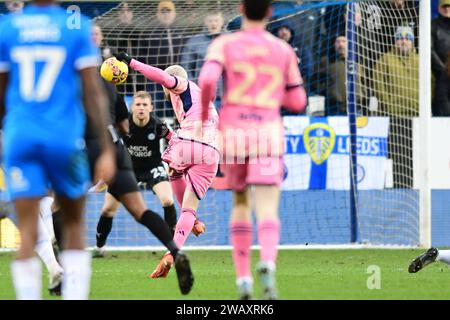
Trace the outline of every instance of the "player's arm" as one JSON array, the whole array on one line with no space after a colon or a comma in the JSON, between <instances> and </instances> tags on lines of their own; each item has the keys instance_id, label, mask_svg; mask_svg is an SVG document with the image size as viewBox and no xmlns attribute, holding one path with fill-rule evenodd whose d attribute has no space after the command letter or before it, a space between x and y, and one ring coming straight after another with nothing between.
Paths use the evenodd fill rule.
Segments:
<instances>
[{"instance_id":1,"label":"player's arm","mask_svg":"<svg viewBox=\"0 0 450 320\"><path fill-rule=\"evenodd\" d=\"M128 109L126 105L125 101L122 95L118 93L117 92L116 106L115 104L116 118L116 125L119 132L121 136L125 136L129 134L129 130Z\"/></svg>"},{"instance_id":2,"label":"player's arm","mask_svg":"<svg viewBox=\"0 0 450 320\"><path fill-rule=\"evenodd\" d=\"M144 75L147 79L151 80L160 84L168 89L174 89L177 85L177 79L173 76L162 70L156 67L151 66L138 61L134 59L124 52L119 53L114 55L117 59L126 63L134 70Z\"/></svg>"},{"instance_id":3,"label":"player's arm","mask_svg":"<svg viewBox=\"0 0 450 320\"><path fill-rule=\"evenodd\" d=\"M108 98L100 81L97 69L96 67L88 67L79 71L81 76L84 106L88 117L96 131L100 147L102 152L97 161L95 167L95 175L93 181L97 182L100 180L108 182L113 178L115 171L115 158L114 149L111 141L108 136L107 123Z\"/></svg>"},{"instance_id":4,"label":"player's arm","mask_svg":"<svg viewBox=\"0 0 450 320\"><path fill-rule=\"evenodd\" d=\"M202 116L202 121L208 120L208 112L210 103L215 100L215 97L217 82L222 74L225 63L225 57L224 50L227 37L221 36L213 41L208 48L204 63L199 75L199 86L201 90Z\"/></svg>"},{"instance_id":5,"label":"player's arm","mask_svg":"<svg viewBox=\"0 0 450 320\"><path fill-rule=\"evenodd\" d=\"M289 50L289 55L287 68L286 73L286 83L284 100L282 105L286 108L291 110L295 112L303 112L306 106L307 102L307 97L306 92L303 86L303 82L298 65L297 56L293 50Z\"/></svg>"},{"instance_id":6,"label":"player's arm","mask_svg":"<svg viewBox=\"0 0 450 320\"><path fill-rule=\"evenodd\" d=\"M215 99L215 95L217 87L217 82L222 74L223 70L222 64L215 60L211 60L204 63L199 76L199 86L201 90L202 116L202 121L207 120L208 116L208 112L210 103Z\"/></svg>"}]
</instances>

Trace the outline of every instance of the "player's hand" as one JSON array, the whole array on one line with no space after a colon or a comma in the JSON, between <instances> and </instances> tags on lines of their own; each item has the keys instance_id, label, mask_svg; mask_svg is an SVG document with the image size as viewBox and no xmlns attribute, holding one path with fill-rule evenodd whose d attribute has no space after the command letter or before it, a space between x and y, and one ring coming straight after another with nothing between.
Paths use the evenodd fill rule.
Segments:
<instances>
[{"instance_id":1,"label":"player's hand","mask_svg":"<svg viewBox=\"0 0 450 320\"><path fill-rule=\"evenodd\" d=\"M118 53L113 53L117 60L124 62L128 65L131 63L132 57L131 57L125 52L122 51Z\"/></svg>"},{"instance_id":2,"label":"player's hand","mask_svg":"<svg viewBox=\"0 0 450 320\"><path fill-rule=\"evenodd\" d=\"M112 182L113 179L116 172L115 152L113 148L108 147L101 153L96 162L95 167L94 173L94 177L93 181L95 183L99 181L103 181L108 184Z\"/></svg>"}]
</instances>

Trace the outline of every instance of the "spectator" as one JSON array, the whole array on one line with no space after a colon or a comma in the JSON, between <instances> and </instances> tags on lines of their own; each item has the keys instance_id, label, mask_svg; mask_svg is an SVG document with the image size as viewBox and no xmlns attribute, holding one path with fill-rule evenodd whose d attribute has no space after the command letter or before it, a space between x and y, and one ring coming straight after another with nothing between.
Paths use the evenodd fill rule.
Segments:
<instances>
[{"instance_id":1,"label":"spectator","mask_svg":"<svg viewBox=\"0 0 450 320\"><path fill-rule=\"evenodd\" d=\"M347 77L346 68L348 53L348 45L347 38L341 35L335 38L334 47L337 58L329 63L326 74L327 83L326 92L326 115L347 115L347 94L346 83ZM356 94L358 105L364 100L364 98L362 81L360 81L362 73L362 68L358 65L356 84ZM327 65L326 61L323 65Z\"/></svg>"},{"instance_id":2,"label":"spectator","mask_svg":"<svg viewBox=\"0 0 450 320\"><path fill-rule=\"evenodd\" d=\"M5 4L6 7L9 12L21 12L24 6L24 2L22 1L12 0L8 0L10 1L6 1Z\"/></svg>"},{"instance_id":3,"label":"spectator","mask_svg":"<svg viewBox=\"0 0 450 320\"><path fill-rule=\"evenodd\" d=\"M183 19L182 23L186 26L190 33L195 35L203 31L203 18L204 17L203 10L199 10L199 5L196 0L186 0L176 5L183 11Z\"/></svg>"},{"instance_id":4,"label":"spectator","mask_svg":"<svg viewBox=\"0 0 450 320\"><path fill-rule=\"evenodd\" d=\"M219 11L207 13L204 21L206 29L206 32L198 35L192 36L187 42L182 51L181 64L186 70L190 79L195 82L197 82L199 73L204 61L208 46L222 31L224 21L222 13Z\"/></svg>"},{"instance_id":5,"label":"spectator","mask_svg":"<svg viewBox=\"0 0 450 320\"><path fill-rule=\"evenodd\" d=\"M313 72L313 60L312 53L308 46L303 45L299 48L297 45L295 29L289 21L283 20L273 29L272 33L277 37L289 43L294 50L298 58L299 63L299 67L305 84L305 88L309 93L309 80L311 79Z\"/></svg>"},{"instance_id":6,"label":"spectator","mask_svg":"<svg viewBox=\"0 0 450 320\"><path fill-rule=\"evenodd\" d=\"M393 37L398 27L410 27L413 31L414 39L418 39L418 17L419 17L415 1L397 0L390 0L389 2L382 5L382 21L383 29L382 34L384 35L379 41L385 45L381 47L382 53L389 51L395 40ZM418 41L417 43L413 43L415 48L418 48Z\"/></svg>"},{"instance_id":7,"label":"spectator","mask_svg":"<svg viewBox=\"0 0 450 320\"><path fill-rule=\"evenodd\" d=\"M134 15L133 11L129 8L129 6L127 2L125 2L120 6L118 20L120 26L127 27L132 26L133 22Z\"/></svg>"},{"instance_id":8,"label":"spectator","mask_svg":"<svg viewBox=\"0 0 450 320\"><path fill-rule=\"evenodd\" d=\"M117 18L112 20L115 24L114 29L114 36L113 34L114 42L110 43L116 53L117 52L125 51L141 59L143 58L138 55L139 46L142 45L139 41L139 35L141 31L136 21L133 10L127 2L123 2L119 8ZM118 91L128 97L132 97L134 93L145 88L146 79L142 76L131 71L129 76L124 84L118 86Z\"/></svg>"},{"instance_id":9,"label":"spectator","mask_svg":"<svg viewBox=\"0 0 450 320\"><path fill-rule=\"evenodd\" d=\"M181 59L181 64L188 73L188 78L197 83L199 73L204 62L204 59L206 55L209 44L222 32L224 21L222 13L219 11L211 11L206 16L204 21L206 29L205 33L193 36L187 42L182 52ZM215 104L219 108L222 94L222 83L219 84L217 91Z\"/></svg>"},{"instance_id":10,"label":"spectator","mask_svg":"<svg viewBox=\"0 0 450 320\"><path fill-rule=\"evenodd\" d=\"M393 49L383 55L375 66L374 75L374 80L375 92L379 101L379 109L381 115L388 116L390 120L388 146L388 156L392 159L393 165L393 176L394 188L412 188L412 179L413 175L412 170L412 122L411 118L418 116L419 112L419 57L414 48L414 36L413 29L409 27L398 27L395 36L395 44Z\"/></svg>"},{"instance_id":11,"label":"spectator","mask_svg":"<svg viewBox=\"0 0 450 320\"><path fill-rule=\"evenodd\" d=\"M431 28L432 34L431 38L432 48L432 68L435 79L440 79L445 71L445 64L450 47L450 0L439 0L439 17L433 20Z\"/></svg>"},{"instance_id":12,"label":"spectator","mask_svg":"<svg viewBox=\"0 0 450 320\"><path fill-rule=\"evenodd\" d=\"M380 107L383 114L399 116L418 116L419 102L418 77L419 57L414 48L414 34L412 28L408 27L398 27L395 37L395 47L381 57L375 67L374 74L374 84L377 97L380 103Z\"/></svg>"},{"instance_id":13,"label":"spectator","mask_svg":"<svg viewBox=\"0 0 450 320\"><path fill-rule=\"evenodd\" d=\"M168 66L178 63L181 47L180 40L176 30L173 29L173 25L176 17L176 11L174 3L171 1L161 1L158 5L156 17L157 23L152 29L148 35L149 37L149 47L147 48L147 62L151 65L165 70Z\"/></svg>"},{"instance_id":14,"label":"spectator","mask_svg":"<svg viewBox=\"0 0 450 320\"><path fill-rule=\"evenodd\" d=\"M139 47L140 48L138 57L142 57L146 63L164 70L169 66L179 63L181 50L184 44L184 38L182 34L182 30L178 29L173 26L177 15L175 6L172 1L160 1L157 8L156 19L156 25L152 25L151 29L146 29L141 35ZM160 85L150 82L147 91L153 93L153 98L156 115L161 118L166 117L173 118L173 112L171 107L165 101L164 94Z\"/></svg>"},{"instance_id":15,"label":"spectator","mask_svg":"<svg viewBox=\"0 0 450 320\"><path fill-rule=\"evenodd\" d=\"M450 116L450 50L447 55L445 71L441 73L440 78L438 78L436 82L435 95L433 106L433 116Z\"/></svg>"},{"instance_id":16,"label":"spectator","mask_svg":"<svg viewBox=\"0 0 450 320\"><path fill-rule=\"evenodd\" d=\"M287 42L294 50L297 56L300 69L304 83L305 88L309 93L309 80L312 74L313 63L312 62L312 55L311 51L304 47L299 48L296 44L295 29L289 21L284 19L280 21L282 22L275 23L273 28L271 32L277 37ZM281 112L283 116L284 115L296 114L298 113L292 113L286 109L282 108Z\"/></svg>"}]
</instances>

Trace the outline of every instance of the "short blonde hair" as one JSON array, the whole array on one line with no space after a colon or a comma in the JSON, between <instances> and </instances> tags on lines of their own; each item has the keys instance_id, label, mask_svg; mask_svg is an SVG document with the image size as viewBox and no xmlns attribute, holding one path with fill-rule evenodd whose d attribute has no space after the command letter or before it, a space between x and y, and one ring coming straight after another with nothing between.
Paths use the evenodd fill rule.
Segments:
<instances>
[{"instance_id":1,"label":"short blonde hair","mask_svg":"<svg viewBox=\"0 0 450 320\"><path fill-rule=\"evenodd\" d=\"M150 104L152 104L152 99L150 93L146 91L137 91L133 96L132 100L132 104L134 104L135 100L135 99L140 98L144 99L148 98L150 100Z\"/></svg>"},{"instance_id":2,"label":"short blonde hair","mask_svg":"<svg viewBox=\"0 0 450 320\"><path fill-rule=\"evenodd\" d=\"M165 73L166 72L171 75L180 77L185 79L188 80L188 75L186 71L182 66L178 65L172 65L165 69Z\"/></svg>"}]
</instances>

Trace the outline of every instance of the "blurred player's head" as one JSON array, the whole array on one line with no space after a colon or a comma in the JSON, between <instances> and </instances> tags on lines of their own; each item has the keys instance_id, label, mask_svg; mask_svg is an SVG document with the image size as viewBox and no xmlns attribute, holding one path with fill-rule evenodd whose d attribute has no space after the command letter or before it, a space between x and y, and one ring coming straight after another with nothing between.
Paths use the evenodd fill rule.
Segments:
<instances>
[{"instance_id":1,"label":"blurred player's head","mask_svg":"<svg viewBox=\"0 0 450 320\"><path fill-rule=\"evenodd\" d=\"M5 2L5 5L9 12L21 12L24 6L24 2L22 1L11 0Z\"/></svg>"},{"instance_id":2,"label":"blurred player's head","mask_svg":"<svg viewBox=\"0 0 450 320\"><path fill-rule=\"evenodd\" d=\"M209 34L216 34L221 33L224 22L223 16L221 12L219 11L213 12L215 11L208 13L205 18L205 25Z\"/></svg>"},{"instance_id":3,"label":"blurred player's head","mask_svg":"<svg viewBox=\"0 0 450 320\"><path fill-rule=\"evenodd\" d=\"M347 38L344 36L338 36L336 39L334 44L336 53L341 57L347 58Z\"/></svg>"},{"instance_id":4,"label":"blurred player's head","mask_svg":"<svg viewBox=\"0 0 450 320\"><path fill-rule=\"evenodd\" d=\"M450 18L450 0L440 0L439 2L439 6L438 10L440 15L447 18Z\"/></svg>"},{"instance_id":5,"label":"blurred player's head","mask_svg":"<svg viewBox=\"0 0 450 320\"><path fill-rule=\"evenodd\" d=\"M154 111L153 110L152 100L150 95L148 92L144 91L139 91L134 94L132 102L131 110L134 118L138 120L143 121L147 120L150 116L150 112Z\"/></svg>"},{"instance_id":6,"label":"blurred player's head","mask_svg":"<svg viewBox=\"0 0 450 320\"><path fill-rule=\"evenodd\" d=\"M241 8L241 12L248 20L257 21L261 21L269 17L271 13L270 7L271 3L271 0L242 0Z\"/></svg>"},{"instance_id":7,"label":"blurred player's head","mask_svg":"<svg viewBox=\"0 0 450 320\"><path fill-rule=\"evenodd\" d=\"M167 27L169 27L174 21L176 17L176 12L174 3L171 1L161 1L158 5L157 12L157 18L160 23Z\"/></svg>"},{"instance_id":8,"label":"blurred player's head","mask_svg":"<svg viewBox=\"0 0 450 320\"><path fill-rule=\"evenodd\" d=\"M395 46L400 54L406 55L410 53L413 49L414 41L414 33L411 27L399 27L398 28L395 34Z\"/></svg>"},{"instance_id":9,"label":"blurred player's head","mask_svg":"<svg viewBox=\"0 0 450 320\"><path fill-rule=\"evenodd\" d=\"M132 24L133 16L133 12L129 7L128 2L127 4L126 2L122 4L119 11L119 20L120 24L124 25L128 25Z\"/></svg>"},{"instance_id":10,"label":"blurred player's head","mask_svg":"<svg viewBox=\"0 0 450 320\"><path fill-rule=\"evenodd\" d=\"M172 65L165 69L164 71L173 76L179 77L184 79L188 80L188 75L186 71L182 66L178 65ZM168 100L170 100L170 95L168 90L164 87L163 86L164 95L165 93L165 98Z\"/></svg>"}]
</instances>

